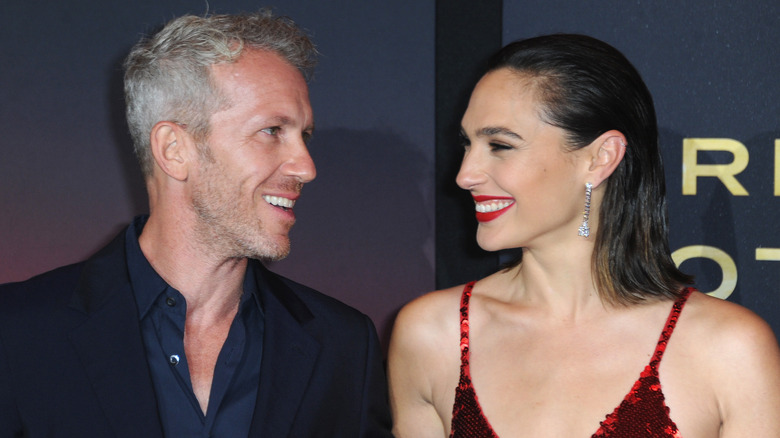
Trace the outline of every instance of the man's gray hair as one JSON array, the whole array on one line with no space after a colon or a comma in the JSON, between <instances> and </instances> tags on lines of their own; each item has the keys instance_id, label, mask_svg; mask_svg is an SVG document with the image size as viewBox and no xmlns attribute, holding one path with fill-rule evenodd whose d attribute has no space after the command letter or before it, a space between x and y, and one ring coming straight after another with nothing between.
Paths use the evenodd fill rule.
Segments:
<instances>
[{"instance_id":1,"label":"man's gray hair","mask_svg":"<svg viewBox=\"0 0 780 438\"><path fill-rule=\"evenodd\" d=\"M124 63L125 72L124 81L127 121L134 144L134 150L145 178L151 177L154 167L150 144L151 128L160 121L169 121L183 124L199 143L205 141L210 131L209 120L213 113L229 104L216 88L210 73L210 65L236 62L245 48L271 51L279 55L309 79L316 62L317 49L303 30L287 17L273 16L269 10L262 10L256 13L233 15L182 16L169 22L157 33L138 42L132 49Z\"/></svg>"}]
</instances>

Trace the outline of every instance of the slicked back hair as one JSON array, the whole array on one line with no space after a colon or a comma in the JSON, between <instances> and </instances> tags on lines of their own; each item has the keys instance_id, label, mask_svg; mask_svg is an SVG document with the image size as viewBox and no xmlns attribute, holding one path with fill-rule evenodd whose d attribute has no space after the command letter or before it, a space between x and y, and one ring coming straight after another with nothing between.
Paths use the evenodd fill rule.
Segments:
<instances>
[{"instance_id":1,"label":"slicked back hair","mask_svg":"<svg viewBox=\"0 0 780 438\"><path fill-rule=\"evenodd\" d=\"M693 278L679 271L671 258L668 240L668 224L663 167L659 148L656 115L651 95L637 70L617 49L597 39L583 35L555 34L513 42L503 48L489 61L488 72L506 68L524 78L531 78L540 107L539 116L545 123L564 129L568 148L572 151L585 147L609 130L621 131L628 143L624 158L606 182L606 189L599 212L599 222L592 262L595 282L603 301L612 304L629 305L651 299L677 298L683 285L692 283Z\"/></svg>"}]
</instances>

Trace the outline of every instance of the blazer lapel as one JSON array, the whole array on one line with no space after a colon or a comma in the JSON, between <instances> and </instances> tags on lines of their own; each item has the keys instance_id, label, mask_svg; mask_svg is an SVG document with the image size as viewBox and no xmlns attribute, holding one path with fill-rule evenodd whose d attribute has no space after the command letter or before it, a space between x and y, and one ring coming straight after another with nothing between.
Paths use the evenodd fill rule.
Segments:
<instances>
[{"instance_id":1,"label":"blazer lapel","mask_svg":"<svg viewBox=\"0 0 780 438\"><path fill-rule=\"evenodd\" d=\"M141 335L136 306L127 274L123 231L118 238L87 262L71 306L88 314L86 322L70 333L70 338L83 363L93 389L103 410L117 437L162 437L162 430L157 409L157 405Z\"/></svg>"},{"instance_id":2,"label":"blazer lapel","mask_svg":"<svg viewBox=\"0 0 780 438\"><path fill-rule=\"evenodd\" d=\"M306 390L320 351L320 345L305 329L306 323L314 317L309 310L291 289L274 274L266 270L257 262L251 261L249 269L255 269L264 309L265 321L263 352L260 382L250 436L288 437Z\"/></svg>"}]
</instances>

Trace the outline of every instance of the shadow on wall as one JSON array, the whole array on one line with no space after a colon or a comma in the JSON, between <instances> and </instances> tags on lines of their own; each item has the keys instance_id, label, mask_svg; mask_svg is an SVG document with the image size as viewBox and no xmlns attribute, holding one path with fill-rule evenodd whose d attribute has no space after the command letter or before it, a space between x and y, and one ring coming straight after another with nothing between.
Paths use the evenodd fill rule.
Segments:
<instances>
[{"instance_id":1,"label":"shadow on wall","mask_svg":"<svg viewBox=\"0 0 780 438\"><path fill-rule=\"evenodd\" d=\"M730 193L710 178L697 180L698 188L696 195L682 195L682 148L684 137L681 133L666 129L659 129L659 139L663 156L667 195L667 202L670 226L669 238L671 252L685 246L695 245L715 246L738 260L739 246L736 240L735 219ZM695 286L706 293L718 288L723 280L723 274L720 267L715 261L708 258L694 258L684 261L680 267L682 271L695 276ZM724 161L717 153L709 152L700 152L696 161L701 164L712 164ZM735 302L740 302L739 283L729 299Z\"/></svg>"},{"instance_id":2,"label":"shadow on wall","mask_svg":"<svg viewBox=\"0 0 780 438\"><path fill-rule=\"evenodd\" d=\"M433 164L425 157L420 148L390 131L361 131L345 129L316 130L310 150L317 166L318 176L314 182L306 186L295 210L299 220L292 232L292 253L286 260L272 264L272 269L295 280L316 288L361 310L374 320L385 346L396 313L403 304L434 287L434 237ZM143 177L135 157L124 113L122 60L129 48L109 66L110 81L107 94L112 136L117 158L120 162L128 201L135 214L148 212L148 201Z\"/></svg>"},{"instance_id":3,"label":"shadow on wall","mask_svg":"<svg viewBox=\"0 0 780 438\"><path fill-rule=\"evenodd\" d=\"M364 131L344 129L316 130L310 149L317 166L318 175L314 182L306 186L296 209L298 220L292 232L292 253L286 260L270 264L273 270L352 305L370 316L376 324L384 345L386 345L395 315L402 305L434 287L434 234L433 165L417 147L391 131ZM148 201L143 177L135 157L124 113L123 79L122 62L127 49L108 68L109 81L107 95L112 139L123 176L126 199L135 214L148 212ZM117 231L112 230L104 241L109 241Z\"/></svg>"},{"instance_id":4,"label":"shadow on wall","mask_svg":"<svg viewBox=\"0 0 780 438\"><path fill-rule=\"evenodd\" d=\"M434 243L433 164L426 160L418 147L389 131L363 131L344 129L316 131L310 150L317 167L318 178L304 188L302 196L295 208L298 221L293 229L291 255L285 260L271 264L271 269L356 307L373 318L385 346L395 315L402 305L434 287L433 248Z\"/></svg>"}]
</instances>

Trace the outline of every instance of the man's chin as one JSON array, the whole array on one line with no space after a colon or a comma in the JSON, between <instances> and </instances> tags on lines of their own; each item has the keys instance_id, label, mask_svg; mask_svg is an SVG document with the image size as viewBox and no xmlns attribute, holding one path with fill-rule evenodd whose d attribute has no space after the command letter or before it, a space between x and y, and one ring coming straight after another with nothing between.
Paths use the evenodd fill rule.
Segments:
<instances>
[{"instance_id":1,"label":"man's chin","mask_svg":"<svg viewBox=\"0 0 780 438\"><path fill-rule=\"evenodd\" d=\"M272 242L265 242L265 244L255 249L250 257L266 262L274 262L279 261L287 257L290 252L290 243L288 239L284 239L284 241L270 243Z\"/></svg>"},{"instance_id":2,"label":"man's chin","mask_svg":"<svg viewBox=\"0 0 780 438\"><path fill-rule=\"evenodd\" d=\"M263 262L277 262L282 260L289 255L289 251L284 253L266 254L257 254L254 258L259 260Z\"/></svg>"}]
</instances>

